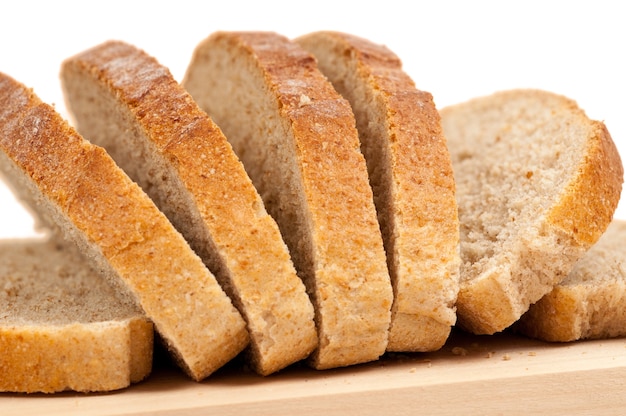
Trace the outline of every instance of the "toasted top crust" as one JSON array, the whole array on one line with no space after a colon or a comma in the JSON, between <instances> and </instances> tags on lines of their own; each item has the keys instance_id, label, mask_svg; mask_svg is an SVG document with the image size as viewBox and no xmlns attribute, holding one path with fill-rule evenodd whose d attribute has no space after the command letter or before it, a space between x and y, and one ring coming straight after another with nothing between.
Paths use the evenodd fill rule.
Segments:
<instances>
[{"instance_id":1,"label":"toasted top crust","mask_svg":"<svg viewBox=\"0 0 626 416\"><path fill-rule=\"evenodd\" d=\"M566 342L584 339L599 339L626 335L626 247L624 243L626 236L626 221L614 220L596 244L577 262L569 275L548 294L530 307L529 311L522 316L515 328L526 335L548 341L557 342Z\"/></svg>"},{"instance_id":2,"label":"toasted top crust","mask_svg":"<svg viewBox=\"0 0 626 416\"><path fill-rule=\"evenodd\" d=\"M76 120L78 130L96 144L106 148L119 165L148 193L214 273L246 320L251 338L251 357L254 370L266 375L308 356L317 344L313 307L296 272L275 221L267 214L262 201L242 165L221 131L174 79L168 70L144 52L133 46L115 41L96 46L65 61L61 73L67 102Z\"/></svg>"},{"instance_id":3,"label":"toasted top crust","mask_svg":"<svg viewBox=\"0 0 626 416\"><path fill-rule=\"evenodd\" d=\"M49 225L75 243L119 289L134 299L154 323L162 337L188 374L195 379L202 379L228 361L244 348L248 339L243 320L208 270L149 198L116 165L104 150L86 141L57 114L52 107L41 102L31 91L7 76L1 75L0 83L0 167L16 193Z\"/></svg>"},{"instance_id":4,"label":"toasted top crust","mask_svg":"<svg viewBox=\"0 0 626 416\"><path fill-rule=\"evenodd\" d=\"M22 392L95 391L107 391L127 387L130 383L142 380L150 373L152 363L153 335L152 324L135 305L124 300L74 251L49 241L30 239L26 240L6 240L0 242L0 352L0 391Z\"/></svg>"},{"instance_id":5,"label":"toasted top crust","mask_svg":"<svg viewBox=\"0 0 626 416\"><path fill-rule=\"evenodd\" d=\"M462 273L457 315L461 324L474 332L490 333L504 329L515 321L535 302L548 292L569 273L573 265L602 234L610 222L620 196L623 174L621 160L605 126L600 122L589 120L573 101L561 96L538 90L512 90L477 99L441 110L445 134L449 140L457 182L461 231Z\"/></svg>"},{"instance_id":6,"label":"toasted top crust","mask_svg":"<svg viewBox=\"0 0 626 416\"><path fill-rule=\"evenodd\" d=\"M275 218L292 253L295 265L314 299L320 343L310 362L317 368L328 368L376 359L386 348L392 293L365 164L359 145L354 118L348 102L337 93L317 68L314 58L296 44L277 34L265 32L231 33L220 32L209 37L197 47L183 84L224 131L263 198L269 211Z\"/></svg>"},{"instance_id":7,"label":"toasted top crust","mask_svg":"<svg viewBox=\"0 0 626 416\"><path fill-rule=\"evenodd\" d=\"M450 329L456 320L454 305L457 297L460 259L458 254L459 230L454 180L449 154L440 124L440 118L430 93L416 89L415 84L403 70L400 59L386 47L349 34L334 32L315 32L296 40L316 56L321 70L328 77L339 92L349 100L355 113L362 149L367 163L387 255L387 260L394 287L394 300L388 350L397 351L425 351L439 349L447 339Z\"/></svg>"}]
</instances>

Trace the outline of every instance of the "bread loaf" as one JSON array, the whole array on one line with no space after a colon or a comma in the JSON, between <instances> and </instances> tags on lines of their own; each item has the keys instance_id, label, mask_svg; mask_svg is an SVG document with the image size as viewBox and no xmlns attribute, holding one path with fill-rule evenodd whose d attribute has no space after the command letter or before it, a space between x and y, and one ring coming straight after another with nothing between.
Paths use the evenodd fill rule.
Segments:
<instances>
[{"instance_id":1,"label":"bread loaf","mask_svg":"<svg viewBox=\"0 0 626 416\"><path fill-rule=\"evenodd\" d=\"M203 379L239 353L247 345L248 337L244 321L204 264L144 192L126 176L103 149L86 141L56 113L52 107L44 103L30 90L6 75L0 75L0 169L13 190L54 233L71 241L90 259L95 268L114 284L119 292L138 304L154 324L168 348L188 375L197 380Z\"/></svg>"},{"instance_id":2,"label":"bread loaf","mask_svg":"<svg viewBox=\"0 0 626 416\"><path fill-rule=\"evenodd\" d=\"M620 196L623 178L622 164L612 139L603 123L590 120L575 102L556 94L537 90L510 90L475 99L441 110L443 128L449 142L456 182L461 236L461 277L457 314L460 326L474 333L489 334L505 329L518 320L523 313L569 274L574 264L599 238L610 223Z\"/></svg>"},{"instance_id":3,"label":"bread loaf","mask_svg":"<svg viewBox=\"0 0 626 416\"><path fill-rule=\"evenodd\" d=\"M153 347L153 326L137 306L123 299L89 266L84 258L69 248L44 239L0 240L0 352L0 391L30 393L39 392L50 393L69 390L84 392L109 391L124 388L147 377L151 371Z\"/></svg>"},{"instance_id":4,"label":"bread loaf","mask_svg":"<svg viewBox=\"0 0 626 416\"><path fill-rule=\"evenodd\" d=\"M252 369L263 375L270 374L308 356L317 344L313 307L291 261L289 253L275 222L267 213L261 199L239 160L221 131L174 79L168 70L146 53L131 45L112 40L65 60L61 74L67 105L74 117L78 131L95 144L106 148L113 158L149 195L183 235L213 273L246 320L251 342L248 350Z\"/></svg>"},{"instance_id":5,"label":"bread loaf","mask_svg":"<svg viewBox=\"0 0 626 416\"><path fill-rule=\"evenodd\" d=\"M551 342L567 342L585 339L596 339L626 336L626 222L622 220L614 220L599 240L576 264L568 276L550 292L530 307L529 311L524 314L515 326L516 330L528 336Z\"/></svg>"},{"instance_id":6,"label":"bread loaf","mask_svg":"<svg viewBox=\"0 0 626 416\"><path fill-rule=\"evenodd\" d=\"M292 255L296 269L305 282L315 305L319 345L309 361L314 368L322 369L343 366L375 360L384 352L387 344L392 291L364 158L360 151L354 116L347 101L338 94L317 68L314 58L295 43L280 35L268 32L217 32L198 45L185 75L184 85L199 104L217 123L233 146L262 197L270 214L275 218Z\"/></svg>"},{"instance_id":7,"label":"bread loaf","mask_svg":"<svg viewBox=\"0 0 626 416\"><path fill-rule=\"evenodd\" d=\"M457 295L460 263L459 252L459 229L454 180L449 154L440 124L440 118L430 93L418 90L409 76L403 71L400 59L389 49L365 39L339 32L314 32L295 40L315 56L321 70L344 97L348 99L355 114L361 145L367 164L387 256L387 262L394 289L394 299L387 351L430 351L439 349L445 342L456 320L455 305Z\"/></svg>"}]
</instances>

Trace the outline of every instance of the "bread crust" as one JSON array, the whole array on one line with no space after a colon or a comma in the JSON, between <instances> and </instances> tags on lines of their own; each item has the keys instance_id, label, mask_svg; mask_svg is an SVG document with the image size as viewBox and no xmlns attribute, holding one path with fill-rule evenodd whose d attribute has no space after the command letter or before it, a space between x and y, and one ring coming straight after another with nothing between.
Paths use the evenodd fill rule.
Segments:
<instances>
[{"instance_id":1,"label":"bread crust","mask_svg":"<svg viewBox=\"0 0 626 416\"><path fill-rule=\"evenodd\" d=\"M366 159L387 255L387 261L394 288L394 297L388 351L430 351L438 349L444 344L456 319L454 306L458 290L459 266L459 229L454 180L450 158L440 123L440 118L431 94L417 89L409 76L403 71L400 59L386 47L350 34L329 31L312 33L296 40L316 56L322 71L342 95L350 101L356 116L362 150Z\"/></svg>"},{"instance_id":2,"label":"bread crust","mask_svg":"<svg viewBox=\"0 0 626 416\"><path fill-rule=\"evenodd\" d=\"M261 194L270 213L275 217L293 257L296 268L305 282L316 307L316 319L320 340L318 349L313 353L309 362L318 369L349 365L377 359L386 349L392 293L364 159L360 152L354 117L347 102L332 87L319 71L312 56L283 36L269 32L217 32L197 46L183 84L224 131ZM225 90L235 72L243 79L238 84L241 103L247 102L236 110L229 102L220 110L213 104L212 91ZM258 133L238 137L235 116L226 114L226 105L233 112L249 112L250 128ZM211 74L211 57L213 53L228 55L231 59L221 62L229 66L225 72ZM254 101L248 101L247 93L260 95Z\"/></svg>"},{"instance_id":3,"label":"bread crust","mask_svg":"<svg viewBox=\"0 0 626 416\"><path fill-rule=\"evenodd\" d=\"M463 162L475 156L460 141L474 140L463 134L463 129L469 129L470 119L483 120L485 131L494 126L496 136L482 141L481 146L494 138L495 147L512 135L532 137L554 137L554 149L537 148L534 142L528 142L525 149L519 149L519 155L536 155L537 161L550 157L558 162L553 166L538 165L537 172L517 165L519 185L528 186L529 191L543 186L540 176L552 176L562 184L537 196L541 202L528 202L538 210L526 218L517 218L510 196L515 188L500 191L509 202L501 206L501 212L512 217L510 224L519 223L522 230L509 237L501 231L494 240L506 245L506 250L497 250L483 259L464 258L466 273L462 272L457 314L461 326L474 333L489 334L503 330L515 322L533 304L565 278L575 263L608 227L619 200L623 178L623 168L616 148L608 132L602 123L588 119L575 102L559 95L537 90L514 90L501 92L441 110L445 130L451 143L459 148L453 158L458 175L471 175L481 187L488 174L502 174L503 170L494 171L495 166L488 166L479 174L469 173L462 169ZM567 160L560 156L566 140L574 143L575 138L580 153ZM470 208L466 192L459 195L460 213ZM472 225L461 215L461 225L469 228L465 235L472 235ZM528 114L542 113L545 119L528 120ZM517 112L516 119L508 120L514 113L506 114L507 108ZM462 238L461 246L469 243ZM488 230L494 236L496 231Z\"/></svg>"},{"instance_id":4,"label":"bread crust","mask_svg":"<svg viewBox=\"0 0 626 416\"><path fill-rule=\"evenodd\" d=\"M273 219L266 212L261 199L236 155L220 130L158 61L132 45L117 41L110 41L87 50L65 61L61 72L67 103L75 118L78 130L95 143L108 149L112 156L143 188L186 238L216 276L247 322L251 341L249 351L252 368L259 374L268 375L308 356L317 344L313 307L291 261L288 250Z\"/></svg>"},{"instance_id":5,"label":"bread crust","mask_svg":"<svg viewBox=\"0 0 626 416\"><path fill-rule=\"evenodd\" d=\"M32 92L8 76L2 75L0 81L0 166L15 193L30 206L42 222L77 245L100 271L138 304L153 322L172 353L189 376L197 380L203 379L234 357L247 345L248 339L244 321L205 266L143 191L122 172L104 150L86 141L48 105L41 102Z\"/></svg>"}]
</instances>

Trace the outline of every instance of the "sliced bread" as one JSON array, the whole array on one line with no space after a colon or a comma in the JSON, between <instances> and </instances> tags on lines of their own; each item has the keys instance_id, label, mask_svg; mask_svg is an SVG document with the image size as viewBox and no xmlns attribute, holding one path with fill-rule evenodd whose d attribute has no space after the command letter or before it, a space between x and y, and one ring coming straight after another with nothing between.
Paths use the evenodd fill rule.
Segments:
<instances>
[{"instance_id":1,"label":"sliced bread","mask_svg":"<svg viewBox=\"0 0 626 416\"><path fill-rule=\"evenodd\" d=\"M452 157L456 180L461 236L461 278L457 309L459 325L473 333L488 334L503 330L518 320L527 309L567 276L574 264L599 238L610 223L620 195L623 178L622 164L613 141L603 123L590 120L576 103L562 96L540 90L510 90L441 109L442 123Z\"/></svg>"},{"instance_id":2,"label":"sliced bread","mask_svg":"<svg viewBox=\"0 0 626 416\"><path fill-rule=\"evenodd\" d=\"M249 356L252 369L263 375L268 375L308 356L317 345L317 335L313 318L314 310L303 283L297 275L288 251L275 222L266 211L262 200L222 132L174 79L170 72L149 55L130 44L113 41L96 46L65 61L61 73L67 105L74 117L78 131L92 142L107 149L113 158L149 195L183 235L213 273L246 320L250 336Z\"/></svg>"},{"instance_id":3,"label":"sliced bread","mask_svg":"<svg viewBox=\"0 0 626 416\"><path fill-rule=\"evenodd\" d=\"M440 123L440 118L431 94L418 90L409 76L403 71L400 59L388 48L349 34L323 31L301 37L295 40L316 57L319 67L343 96L348 99L355 114L362 150L366 160L387 256L387 262L394 289L394 299L387 351L430 351L439 349L445 342L456 320L455 305L458 289L460 260L459 253L459 228L454 179L450 157Z\"/></svg>"},{"instance_id":4,"label":"sliced bread","mask_svg":"<svg viewBox=\"0 0 626 416\"><path fill-rule=\"evenodd\" d=\"M566 342L584 339L596 339L626 336L626 221L614 220L600 239L576 264L570 274L549 293L533 304L515 325L516 330L528 336L551 342Z\"/></svg>"},{"instance_id":5,"label":"sliced bread","mask_svg":"<svg viewBox=\"0 0 626 416\"><path fill-rule=\"evenodd\" d=\"M153 348L153 326L137 306L121 298L76 251L44 239L0 240L0 391L31 393L39 392L50 393L69 390L84 392L109 391L124 388L147 377L151 371Z\"/></svg>"},{"instance_id":6,"label":"sliced bread","mask_svg":"<svg viewBox=\"0 0 626 416\"><path fill-rule=\"evenodd\" d=\"M314 368L321 369L343 366L375 360L384 352L387 344L392 291L365 162L360 150L354 117L348 102L339 95L318 69L314 58L297 44L278 34L267 32L219 32L210 36L197 46L184 79L184 85L199 104L217 123L233 146L262 197L270 214L275 218L292 255L296 269L305 282L315 306L319 345L308 361Z\"/></svg>"},{"instance_id":7,"label":"sliced bread","mask_svg":"<svg viewBox=\"0 0 626 416\"><path fill-rule=\"evenodd\" d=\"M248 336L244 321L212 275L182 237L148 197L114 162L105 150L86 141L56 113L52 107L44 103L29 89L6 75L0 74L0 170L14 191L53 232L73 242L92 263L121 293L136 302L153 322L165 343L183 369L195 380L203 379L234 357L247 346Z\"/></svg>"}]
</instances>

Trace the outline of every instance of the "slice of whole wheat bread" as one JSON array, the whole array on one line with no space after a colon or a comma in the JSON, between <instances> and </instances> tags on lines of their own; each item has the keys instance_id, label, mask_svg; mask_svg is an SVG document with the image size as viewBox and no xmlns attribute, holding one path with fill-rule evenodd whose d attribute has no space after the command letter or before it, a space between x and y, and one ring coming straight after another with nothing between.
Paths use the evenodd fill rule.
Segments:
<instances>
[{"instance_id":1,"label":"slice of whole wheat bread","mask_svg":"<svg viewBox=\"0 0 626 416\"><path fill-rule=\"evenodd\" d=\"M50 393L70 390L84 392L109 391L124 388L147 377L151 372L153 348L153 326L137 306L123 299L91 268L83 257L69 248L45 239L0 240L0 352L0 391L31 393L39 392Z\"/></svg>"},{"instance_id":2,"label":"slice of whole wheat bread","mask_svg":"<svg viewBox=\"0 0 626 416\"><path fill-rule=\"evenodd\" d=\"M152 321L170 351L190 377L199 380L209 375L243 350L249 341L245 323L213 276L183 238L143 191L127 177L103 149L86 141L56 113L52 107L44 103L30 90L8 76L0 74L0 170L17 196L32 208L34 214L55 233L78 245L81 251L104 276L124 295L135 301Z\"/></svg>"},{"instance_id":3,"label":"slice of whole wheat bread","mask_svg":"<svg viewBox=\"0 0 626 416\"><path fill-rule=\"evenodd\" d=\"M66 60L62 66L61 76L67 104L74 117L78 131L92 142L107 149L115 161L142 187L185 237L211 270L246 320L250 336L250 362L253 369L263 375L268 375L308 356L317 344L317 335L313 319L314 310L303 283L297 275L288 251L275 222L267 213L260 197L237 157L221 131L174 79L170 72L142 50L120 41L110 41L92 48Z\"/></svg>"},{"instance_id":4,"label":"slice of whole wheat bread","mask_svg":"<svg viewBox=\"0 0 626 416\"><path fill-rule=\"evenodd\" d=\"M262 197L270 214L274 217L291 252L294 263L314 302L320 344L310 358L309 364L319 369L343 366L374 360L384 353L387 344L392 291L364 159L360 151L355 121L348 102L339 95L318 69L312 56L283 36L268 32L217 32L198 45L184 79L184 85L199 104L217 123L233 146Z\"/></svg>"},{"instance_id":5,"label":"slice of whole wheat bread","mask_svg":"<svg viewBox=\"0 0 626 416\"><path fill-rule=\"evenodd\" d=\"M599 240L576 264L568 276L549 293L533 304L515 325L516 330L528 336L551 342L567 342L585 339L599 339L626 336L626 221L614 220Z\"/></svg>"},{"instance_id":6,"label":"slice of whole wheat bread","mask_svg":"<svg viewBox=\"0 0 626 416\"><path fill-rule=\"evenodd\" d=\"M430 94L417 89L414 83L403 70L401 60L389 49L365 39L344 33L323 31L312 33L295 40L315 56L322 71L342 95L348 99L355 114L362 150L366 160L387 255L387 261L394 288L394 297L388 351L430 351L439 349L445 342L456 320L455 305L458 290L459 268L459 229L454 180L450 158L440 124L440 117Z\"/></svg>"},{"instance_id":7,"label":"slice of whole wheat bread","mask_svg":"<svg viewBox=\"0 0 626 416\"><path fill-rule=\"evenodd\" d=\"M442 123L452 157L455 174L461 231L461 278L457 315L460 326L475 333L488 334L503 330L518 320L527 309L567 276L574 264L603 233L611 220L620 196L623 178L622 164L612 139L603 123L590 120L576 103L562 96L540 90L510 90L441 109Z\"/></svg>"}]
</instances>

